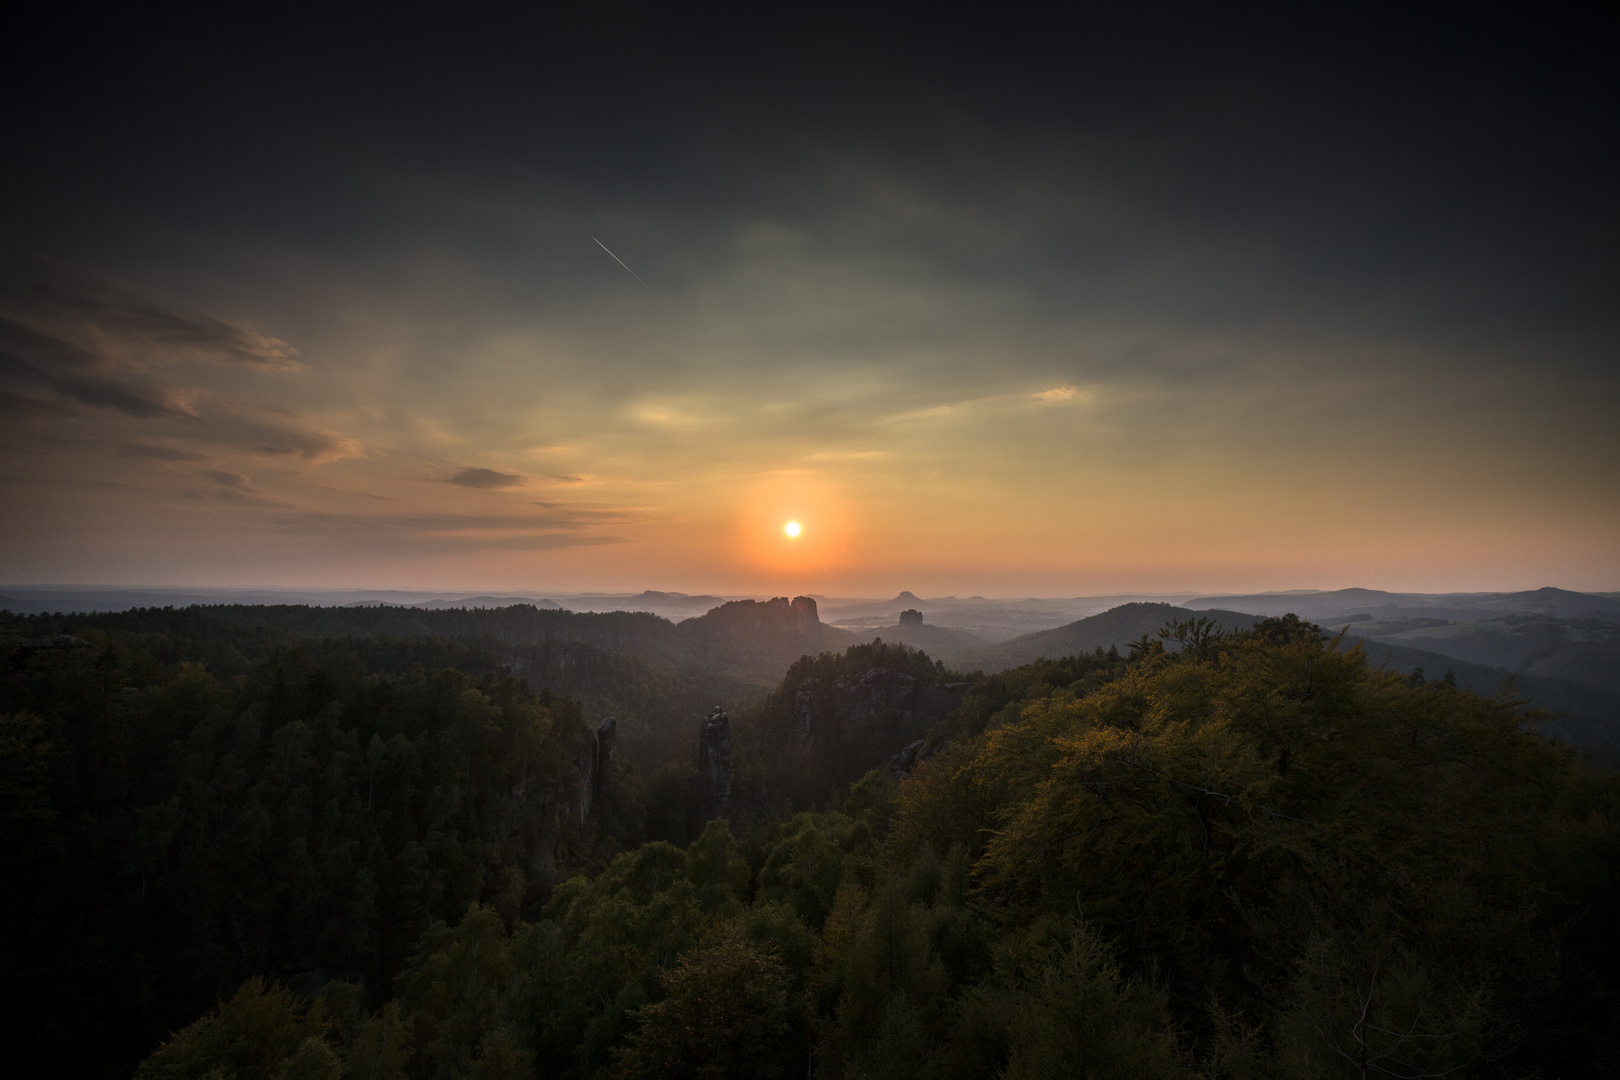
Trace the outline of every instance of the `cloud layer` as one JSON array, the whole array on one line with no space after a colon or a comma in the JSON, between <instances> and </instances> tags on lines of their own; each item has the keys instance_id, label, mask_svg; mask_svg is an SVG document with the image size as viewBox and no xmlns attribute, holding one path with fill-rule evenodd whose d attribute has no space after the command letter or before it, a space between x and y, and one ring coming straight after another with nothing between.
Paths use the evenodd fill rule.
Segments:
<instances>
[{"instance_id":1,"label":"cloud layer","mask_svg":"<svg viewBox=\"0 0 1620 1080\"><path fill-rule=\"evenodd\" d=\"M487 33L462 55L453 24L438 38L343 54L272 95L242 88L210 104L184 84L131 83L139 111L104 115L93 97L27 129L28 162L68 162L77 182L53 185L42 165L11 174L0 296L0 495L11 508L0 549L14 579L753 591L1054 593L1315 586L1620 588L1620 428L1612 146L1589 136L1613 90L1456 55L1384 59L1376 80L1344 58L1169 37L1148 58L1125 55L1105 35L1008 59L953 38L914 52L844 48L681 67L661 44L625 44L621 79L607 86L567 48L521 58ZM150 113L200 137L184 138L136 122Z\"/></svg>"}]
</instances>

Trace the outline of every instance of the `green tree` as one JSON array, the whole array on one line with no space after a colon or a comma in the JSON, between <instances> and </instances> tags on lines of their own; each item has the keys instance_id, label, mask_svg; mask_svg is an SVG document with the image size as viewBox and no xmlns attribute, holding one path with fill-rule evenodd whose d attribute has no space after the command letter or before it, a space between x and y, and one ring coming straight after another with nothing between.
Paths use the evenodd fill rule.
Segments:
<instances>
[{"instance_id":1,"label":"green tree","mask_svg":"<svg viewBox=\"0 0 1620 1080\"><path fill-rule=\"evenodd\" d=\"M791 1030L790 976L775 956L751 944L736 930L720 934L683 954L677 964L660 978L664 998L637 1011L639 1024L615 1059L615 1074L628 1079L673 1077L726 1078L785 1076L794 1048L786 1039Z\"/></svg>"},{"instance_id":2,"label":"green tree","mask_svg":"<svg viewBox=\"0 0 1620 1080\"><path fill-rule=\"evenodd\" d=\"M1100 935L1091 928L1073 924L1053 941L1020 942L1006 950L994 976L964 993L957 1015L949 1073L962 1076L987 1075L993 1070L1006 1080L1038 1080L1060 1076L1117 1080L1189 1080L1197 1074L1181 1042L1167 996L1159 986L1125 978Z\"/></svg>"},{"instance_id":3,"label":"green tree","mask_svg":"<svg viewBox=\"0 0 1620 1080\"><path fill-rule=\"evenodd\" d=\"M315 1080L327 1080L338 1059L324 1039L331 1025L321 1010L297 994L254 977L245 982L236 994L198 1021L175 1033L142 1063L136 1074L137 1080L278 1080L282 1077Z\"/></svg>"}]
</instances>

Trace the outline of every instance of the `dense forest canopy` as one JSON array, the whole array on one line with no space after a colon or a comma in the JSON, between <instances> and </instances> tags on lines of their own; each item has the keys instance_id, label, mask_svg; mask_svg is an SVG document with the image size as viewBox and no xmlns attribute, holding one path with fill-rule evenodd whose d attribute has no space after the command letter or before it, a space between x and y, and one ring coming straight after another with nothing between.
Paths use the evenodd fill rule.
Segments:
<instances>
[{"instance_id":1,"label":"dense forest canopy","mask_svg":"<svg viewBox=\"0 0 1620 1080\"><path fill-rule=\"evenodd\" d=\"M1544 717L1516 699L1381 670L1361 650L1290 617L1237 629L1192 619L1118 650L1044 660L989 676L959 676L915 651L881 643L800 659L769 695L579 640L307 634L294 625L195 611L7 621L0 730L5 1009L14 1042L50 1074L159 1077L1126 1076L1139 1077L1606 1076L1620 1064L1620 944L1612 917L1620 889L1620 781L1537 731ZM724 816L702 821L693 773L699 715L727 705L732 795ZM597 723L610 706L641 718L637 753L608 753Z\"/></svg>"}]
</instances>

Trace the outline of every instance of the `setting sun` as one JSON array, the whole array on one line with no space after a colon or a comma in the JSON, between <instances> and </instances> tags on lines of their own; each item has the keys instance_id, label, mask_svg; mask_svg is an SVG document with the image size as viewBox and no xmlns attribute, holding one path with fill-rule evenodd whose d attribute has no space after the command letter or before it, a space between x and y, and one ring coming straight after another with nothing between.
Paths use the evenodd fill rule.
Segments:
<instances>
[{"instance_id":1,"label":"setting sun","mask_svg":"<svg viewBox=\"0 0 1620 1080\"><path fill-rule=\"evenodd\" d=\"M799 523L795 521L790 521L784 526L784 531L789 538L797 538L801 532L801 527Z\"/></svg>"}]
</instances>

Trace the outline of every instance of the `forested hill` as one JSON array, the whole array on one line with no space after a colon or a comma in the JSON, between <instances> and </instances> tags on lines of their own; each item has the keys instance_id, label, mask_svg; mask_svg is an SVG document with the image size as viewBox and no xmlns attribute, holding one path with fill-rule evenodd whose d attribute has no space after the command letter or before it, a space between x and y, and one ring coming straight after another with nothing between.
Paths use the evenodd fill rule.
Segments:
<instances>
[{"instance_id":1,"label":"forested hill","mask_svg":"<svg viewBox=\"0 0 1620 1080\"><path fill-rule=\"evenodd\" d=\"M840 650L862 638L819 622L813 600L777 598L768 602L735 601L678 624L646 612L571 612L517 604L501 608L453 608L430 610L392 606L322 607L303 605L214 605L40 618L64 627L87 626L213 640L213 628L222 625L268 640L294 638L439 638L521 646L547 640L583 642L660 666L724 674L752 681L757 692L767 691L800 656Z\"/></svg>"},{"instance_id":2,"label":"forested hill","mask_svg":"<svg viewBox=\"0 0 1620 1080\"><path fill-rule=\"evenodd\" d=\"M0 1008L13 1044L30 1046L62 1075L126 1074L158 1039L252 975L317 988L328 978L387 988L434 919L456 923L475 901L515 918L543 903L560 875L601 868L614 853L661 835L684 845L704 826L691 812L699 720L710 710L760 693L763 679L662 666L560 635L523 642L536 625L534 609L485 613L286 608L163 609L93 615L0 617L0 893L0 924L14 929L0 941ZM821 636L813 608L781 603L733 605L699 628L693 655L731 653L757 665ZM757 818L790 793L795 763L765 759L743 708L736 735L737 815ZM912 731L890 729L892 709L863 714L867 729L850 744L825 747L846 780L890 759ZM583 617L572 625L600 634L667 634L654 617ZM856 676L884 666L936 668L914 653L896 647L842 659ZM944 698L905 714L920 732L944 719ZM603 745L596 728L604 714L617 717L614 741ZM426 624L468 635L419 635Z\"/></svg>"},{"instance_id":3,"label":"forested hill","mask_svg":"<svg viewBox=\"0 0 1620 1080\"><path fill-rule=\"evenodd\" d=\"M277 968L231 967L233 880L223 917L168 924L216 940L236 989L203 1006L140 1064L138 1080L203 1080L208 1077L571 1080L668 1077L1127 1077L1160 1080L1313 1080L1336 1077L1609 1077L1620 1054L1620 784L1537 734L1519 704L1382 669L1298 619L1274 619L1235 635L1187 622L1126 652L1046 661L979 679L947 726L954 738L910 773L869 772L841 802L739 828L717 817L691 843L646 843L560 885L543 905L513 905L501 891L425 927L392 979L285 982ZM95 1040L87 1015L152 970L183 971L192 954L154 948L95 981L91 949L73 950L72 915L46 907L35 916L41 966L10 982L15 1008L35 1017L41 989L93 991L59 999L68 1033ZM823 689L871 687L877 666L931 686L951 678L934 664L874 647L797 665L767 711L789 735L835 731L848 712L816 710ZM327 805L290 790L280 803L245 804L286 830L241 851L281 870L282 853L335 849L295 843L298 815ZM454 718L474 691L505 714L508 690L431 682L398 716ZM365 780L331 766L287 772L298 726L267 746L269 784L304 775L336 794ZM98 950L141 926L151 903L137 875L123 875ZM131 865L172 843L163 813L134 814L140 843L101 843ZM343 934L355 904L326 900L324 925L296 906L298 935ZM54 827L87 841L122 819L62 815ZM295 906L305 877L241 879ZM74 875L57 875L56 900L72 908ZM431 767L447 779L466 766L458 758ZM84 856L72 863L81 875L108 860ZM201 768L176 751L171 768Z\"/></svg>"},{"instance_id":4,"label":"forested hill","mask_svg":"<svg viewBox=\"0 0 1620 1080\"><path fill-rule=\"evenodd\" d=\"M433 638L521 645L544 639L581 641L658 664L674 666L682 659L673 623L654 614L633 612L581 613L518 604L500 608L452 608L436 610L391 606L236 605L232 604L31 617L65 627L91 626L111 631L162 634L178 640L216 640L223 626L243 640L285 641L295 639L352 638L388 639Z\"/></svg>"},{"instance_id":5,"label":"forested hill","mask_svg":"<svg viewBox=\"0 0 1620 1080\"><path fill-rule=\"evenodd\" d=\"M685 620L674 627L682 665L767 679L774 686L789 666L802 657L840 651L863 640L861 636L820 623L815 601L805 596L790 601L783 597L764 602L745 600L726 603L697 618Z\"/></svg>"},{"instance_id":6,"label":"forested hill","mask_svg":"<svg viewBox=\"0 0 1620 1080\"><path fill-rule=\"evenodd\" d=\"M1164 603L1138 602L1126 604L1054 629L1027 634L959 656L949 652L943 654L944 660L962 668L979 667L991 671L1020 666L1041 657L1050 659L1088 654L1099 648L1124 650L1128 644L1145 636L1152 637L1167 623L1173 620L1202 617L1211 619L1227 630L1247 629L1260 620L1261 616L1219 609L1191 610Z\"/></svg>"},{"instance_id":7,"label":"forested hill","mask_svg":"<svg viewBox=\"0 0 1620 1080\"><path fill-rule=\"evenodd\" d=\"M1500 668L1465 661L1436 652L1346 634L1343 640L1345 647L1360 644L1375 667L1403 674L1415 681L1452 679L1460 686L1486 696L1499 694L1507 690L1535 707L1554 714L1540 725L1543 733L1581 748L1609 767L1620 767L1620 695L1580 682L1535 675L1514 674Z\"/></svg>"},{"instance_id":8,"label":"forested hill","mask_svg":"<svg viewBox=\"0 0 1620 1080\"><path fill-rule=\"evenodd\" d=\"M1192 610L1161 603L1130 603L1052 630L1033 633L969 653L943 652L946 661L964 670L979 667L992 672L1029 663L1037 657L1053 658L1086 654L1094 649L1124 648L1145 635L1152 638L1161 626L1175 620L1206 618L1228 631L1248 629L1264 616L1221 609ZM1535 706L1558 715L1545 725L1548 732L1594 754L1610 764L1620 764L1620 696L1591 681L1518 674L1513 676L1517 693ZM1467 661L1440 653L1350 634L1343 639L1345 648L1361 643L1374 664L1407 675L1420 668L1431 679L1443 678L1448 671L1465 686L1485 695L1496 693L1511 673L1504 668Z\"/></svg>"}]
</instances>

